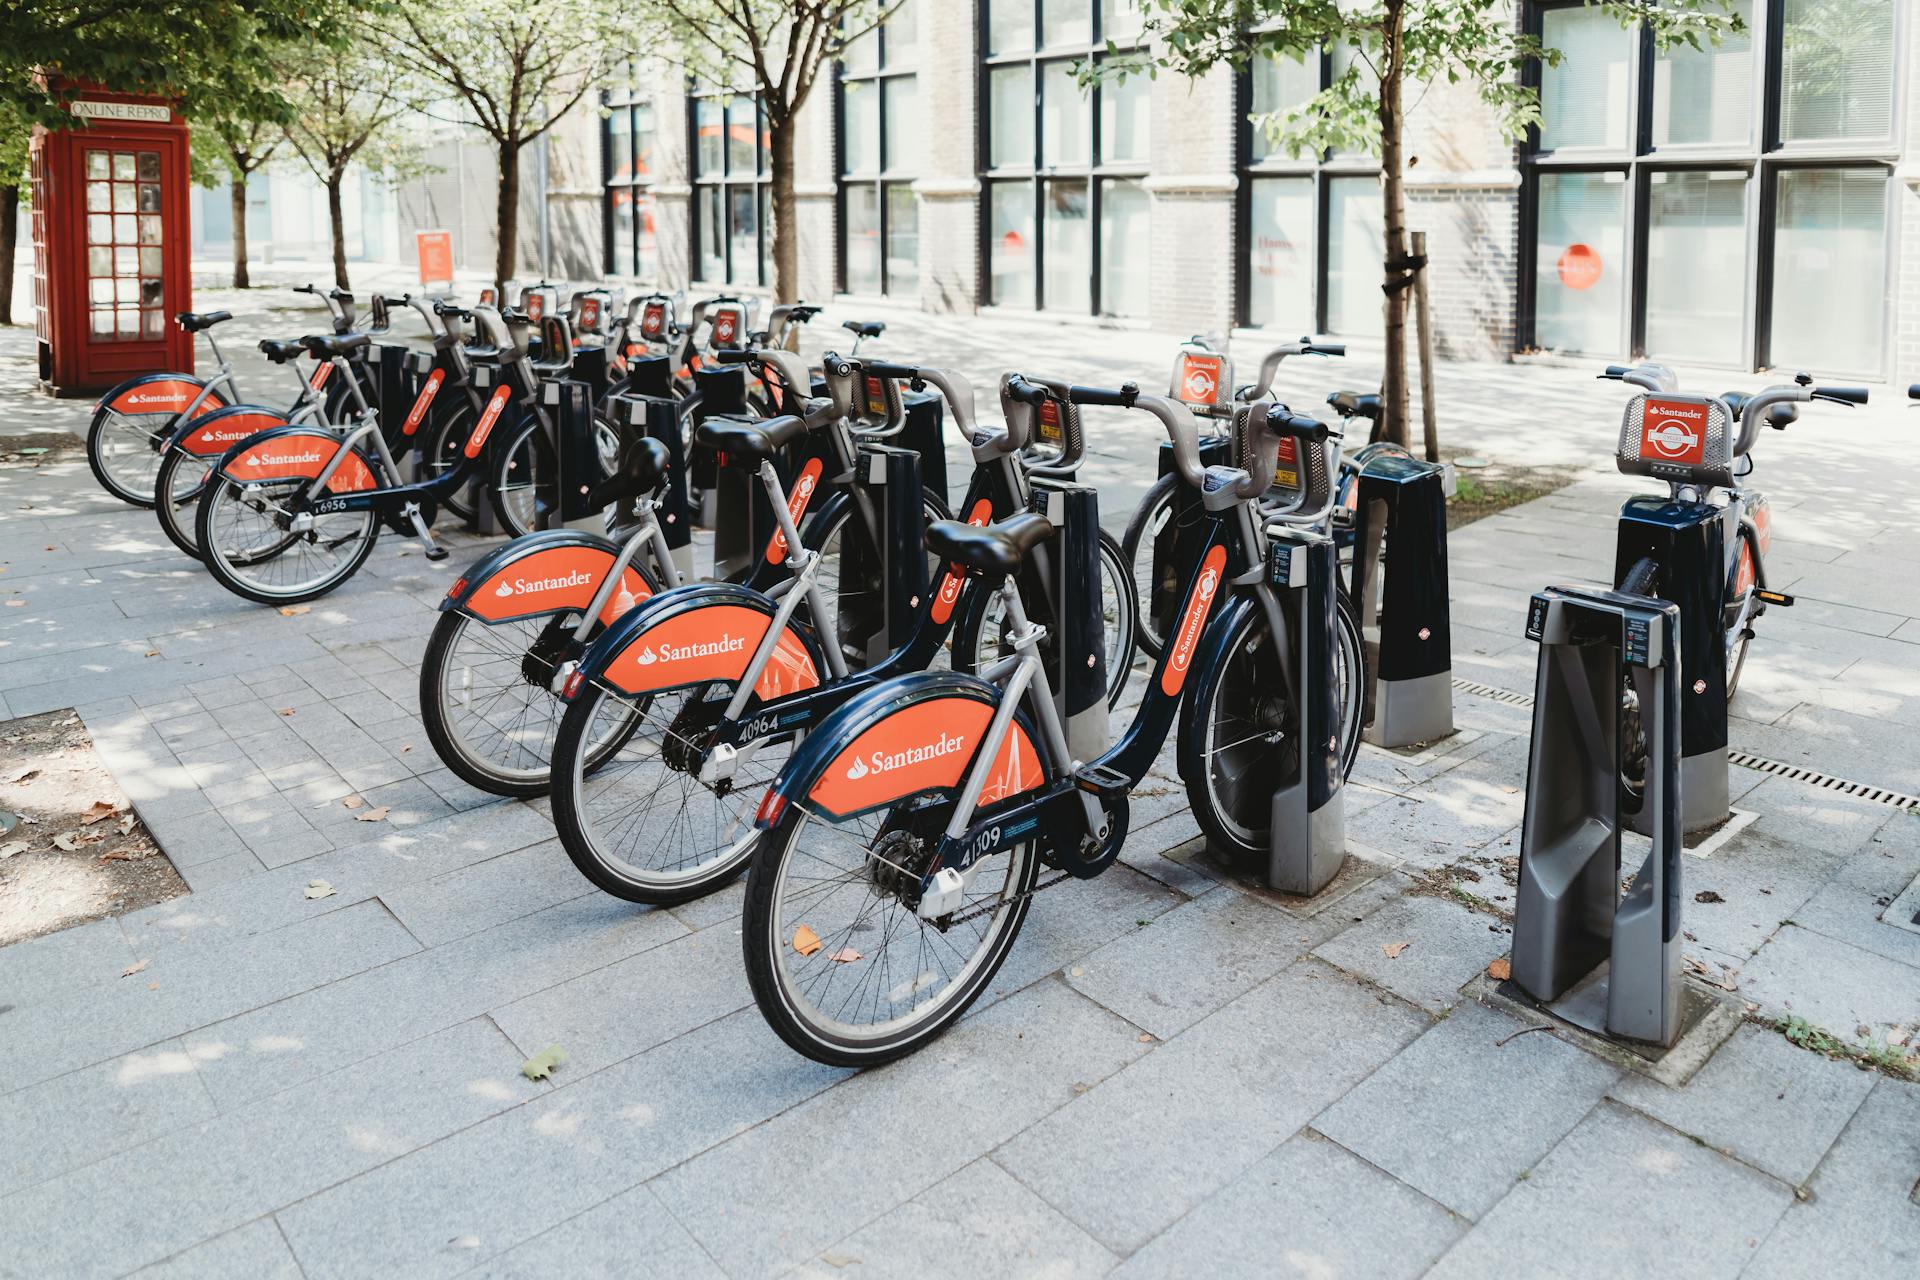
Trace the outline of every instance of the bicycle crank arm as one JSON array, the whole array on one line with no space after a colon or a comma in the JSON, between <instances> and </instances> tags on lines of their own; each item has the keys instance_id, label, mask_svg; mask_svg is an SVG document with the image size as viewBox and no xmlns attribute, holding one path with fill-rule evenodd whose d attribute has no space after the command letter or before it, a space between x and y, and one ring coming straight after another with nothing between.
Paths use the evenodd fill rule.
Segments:
<instances>
[{"instance_id":1,"label":"bicycle crank arm","mask_svg":"<svg viewBox=\"0 0 1920 1280\"><path fill-rule=\"evenodd\" d=\"M424 556L430 563L446 559L449 553L435 542L417 503L408 502L401 513L406 517L423 549Z\"/></svg>"}]
</instances>

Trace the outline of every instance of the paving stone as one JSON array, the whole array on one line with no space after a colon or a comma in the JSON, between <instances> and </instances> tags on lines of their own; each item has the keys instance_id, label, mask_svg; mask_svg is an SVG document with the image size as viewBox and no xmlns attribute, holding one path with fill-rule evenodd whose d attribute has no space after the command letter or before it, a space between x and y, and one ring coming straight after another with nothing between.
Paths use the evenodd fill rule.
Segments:
<instances>
[{"instance_id":1,"label":"paving stone","mask_svg":"<svg viewBox=\"0 0 1920 1280\"><path fill-rule=\"evenodd\" d=\"M549 1280L555 1276L616 1276L638 1280L724 1280L725 1274L660 1204L649 1187L641 1186L603 1203L518 1246L473 1272L477 1280Z\"/></svg>"},{"instance_id":2,"label":"paving stone","mask_svg":"<svg viewBox=\"0 0 1920 1280\"><path fill-rule=\"evenodd\" d=\"M1920 1086L1878 1077L1871 1091L1816 1171L1811 1181L1812 1199L1792 1204L1745 1274L1759 1280L1779 1280L1810 1275L1905 1275L1920 1263L1920 1204L1913 1200L1916 1172L1915 1152L1920 1152Z\"/></svg>"},{"instance_id":3,"label":"paving stone","mask_svg":"<svg viewBox=\"0 0 1920 1280\"><path fill-rule=\"evenodd\" d=\"M1880 1038L1888 1028L1920 1023L1920 968L1879 956L1813 931L1786 924L1754 958L1740 978L1740 995L1763 1005L1775 1017L1792 1013L1847 1040L1855 1039L1857 1026L1865 1024Z\"/></svg>"},{"instance_id":4,"label":"paving stone","mask_svg":"<svg viewBox=\"0 0 1920 1280\"><path fill-rule=\"evenodd\" d=\"M1425 1029L1428 1020L1405 1005L1366 990L1335 970L1309 959L1297 963L1157 1048L1142 1061L1029 1128L994 1154L997 1162L1115 1252L1129 1254L1261 1158ZM1126 1171L1124 1177L1088 1177L1088 1170Z\"/></svg>"},{"instance_id":5,"label":"paving stone","mask_svg":"<svg viewBox=\"0 0 1920 1280\"><path fill-rule=\"evenodd\" d=\"M1790 1188L1630 1110L1603 1102L1428 1273L1437 1280L1495 1274L1537 1277L1589 1277L1599 1268L1612 1277L1737 1277L1792 1200Z\"/></svg>"},{"instance_id":6,"label":"paving stone","mask_svg":"<svg viewBox=\"0 0 1920 1280\"><path fill-rule=\"evenodd\" d=\"M139 1280L303 1280L300 1270L272 1218L265 1217L132 1274Z\"/></svg>"},{"instance_id":7,"label":"paving stone","mask_svg":"<svg viewBox=\"0 0 1920 1280\"><path fill-rule=\"evenodd\" d=\"M220 1049L200 1067L201 1078L222 1108L292 1087L584 973L592 972L679 935L682 927L663 913L636 912L627 904L589 897L335 981L193 1031L187 1038L190 1050ZM529 1054L545 1047L546 1041L531 1046Z\"/></svg>"},{"instance_id":8,"label":"paving stone","mask_svg":"<svg viewBox=\"0 0 1920 1280\"><path fill-rule=\"evenodd\" d=\"M266 868L251 851L244 851L181 870L181 875L192 892L199 893L234 880L257 874Z\"/></svg>"},{"instance_id":9,"label":"paving stone","mask_svg":"<svg viewBox=\"0 0 1920 1280\"><path fill-rule=\"evenodd\" d=\"M1092 881L1083 882L1070 880L1036 898L1017 944L976 1005L976 1011L1067 967L1110 940L1140 930L1139 920L1153 921L1184 900L1158 882L1124 867L1113 867Z\"/></svg>"},{"instance_id":10,"label":"paving stone","mask_svg":"<svg viewBox=\"0 0 1920 1280\"><path fill-rule=\"evenodd\" d=\"M18 1007L46 1000L80 988L117 980L122 970L136 958L116 920L104 919L0 947L0 1004Z\"/></svg>"},{"instance_id":11,"label":"paving stone","mask_svg":"<svg viewBox=\"0 0 1920 1280\"><path fill-rule=\"evenodd\" d=\"M1066 980L1078 991L1164 1040L1268 978L1304 954L1331 926L1318 921L1304 922L1230 887L1220 887L1130 930L1081 959L1067 971Z\"/></svg>"},{"instance_id":12,"label":"paving stone","mask_svg":"<svg viewBox=\"0 0 1920 1280\"><path fill-rule=\"evenodd\" d=\"M169 1041L0 1096L0 1197L215 1115L217 1110L195 1075L192 1060L178 1041Z\"/></svg>"},{"instance_id":13,"label":"paving stone","mask_svg":"<svg viewBox=\"0 0 1920 1280\"><path fill-rule=\"evenodd\" d=\"M1467 1219L1479 1219L1602 1098L1619 1071L1550 1034L1524 1034L1527 1026L1469 1001L1315 1119L1315 1129Z\"/></svg>"},{"instance_id":14,"label":"paving stone","mask_svg":"<svg viewBox=\"0 0 1920 1280\"><path fill-rule=\"evenodd\" d=\"M1418 1276L1452 1244L1467 1226L1442 1207L1330 1142L1308 1132L1297 1136L1236 1178L1143 1248L1114 1273L1117 1279L1144 1280L1148 1277L1299 1277L1304 1280L1351 1276L1383 1280Z\"/></svg>"},{"instance_id":15,"label":"paving stone","mask_svg":"<svg viewBox=\"0 0 1920 1280\"><path fill-rule=\"evenodd\" d=\"M1920 875L1920 822L1897 818L1857 849L1829 882L1792 914L1795 924L1885 958L1920 967L1920 934L1884 919L1893 901Z\"/></svg>"},{"instance_id":16,"label":"paving stone","mask_svg":"<svg viewBox=\"0 0 1920 1280\"><path fill-rule=\"evenodd\" d=\"M0 1015L0 1077L9 1092L158 1043L305 990L384 963L419 949L412 937L378 904L367 902L275 931L176 956L155 951L141 982L89 988L68 999L19 1008Z\"/></svg>"},{"instance_id":17,"label":"paving stone","mask_svg":"<svg viewBox=\"0 0 1920 1280\"><path fill-rule=\"evenodd\" d=\"M585 1202L582 1186L601 1196L621 1192L812 1097L847 1073L799 1060L767 1027L756 1010L719 1020L605 1071L576 1077L564 1064L547 1094L280 1212L281 1226L311 1280L336 1276L397 1275L422 1278L460 1273L576 1217ZM751 1201L732 1192L699 1212L750 1212ZM465 1236L478 1242L471 1250L446 1247Z\"/></svg>"},{"instance_id":18,"label":"paving stone","mask_svg":"<svg viewBox=\"0 0 1920 1280\"><path fill-rule=\"evenodd\" d=\"M1764 815L1706 858L1688 858L1683 865L1681 894L1685 907L1684 925L1690 937L1689 951L1716 953L1709 958L1740 968L1828 881L1842 861L1841 855L1824 854L1773 833ZM1702 893L1718 896L1717 901L1699 902Z\"/></svg>"},{"instance_id":19,"label":"paving stone","mask_svg":"<svg viewBox=\"0 0 1920 1280\"><path fill-rule=\"evenodd\" d=\"M1424 867L1443 865L1479 849L1519 823L1524 815L1524 798L1518 786L1506 779L1495 781L1471 775L1472 761L1446 772L1447 785L1417 800L1395 799L1359 813L1348 824L1348 835L1353 841Z\"/></svg>"},{"instance_id":20,"label":"paving stone","mask_svg":"<svg viewBox=\"0 0 1920 1280\"><path fill-rule=\"evenodd\" d=\"M815 1280L842 1275L856 1266L862 1280L896 1277L906 1280L941 1274L992 1276L1032 1275L1058 1280L1104 1276L1119 1259L988 1159L976 1161L863 1227L790 1274Z\"/></svg>"},{"instance_id":21,"label":"paving stone","mask_svg":"<svg viewBox=\"0 0 1920 1280\"><path fill-rule=\"evenodd\" d=\"M1854 1066L1799 1049L1773 1030L1748 1025L1740 1027L1683 1089L1675 1089L1631 1073L1613 1085L1611 1096L1789 1183L1803 1184L1874 1086L1875 1077Z\"/></svg>"},{"instance_id":22,"label":"paving stone","mask_svg":"<svg viewBox=\"0 0 1920 1280\"><path fill-rule=\"evenodd\" d=\"M383 893L382 902L425 944L433 946L599 891L583 877L554 838L497 857L476 862L438 876Z\"/></svg>"},{"instance_id":23,"label":"paving stone","mask_svg":"<svg viewBox=\"0 0 1920 1280\"><path fill-rule=\"evenodd\" d=\"M8 1264L23 1274L114 1274L161 1259L473 1124L541 1091L518 1075L519 1055L484 1018L463 1024L297 1091L247 1107L37 1185L0 1202L0 1230L10 1241Z\"/></svg>"},{"instance_id":24,"label":"paving stone","mask_svg":"<svg viewBox=\"0 0 1920 1280\"><path fill-rule=\"evenodd\" d=\"M1098 1082L1147 1051L1133 1028L1058 983L1041 983L967 1019L926 1049L886 1068L870 1070L667 1173L652 1184L663 1201L729 1274L763 1274L813 1256L864 1223L921 1193L1075 1096L1074 1087ZM713 1213L720 1203L753 1207L751 1215ZM833 1170L834 1176L794 1179L794 1169ZM901 1145L893 1136L909 1128L913 1142ZM876 1163L870 1154L884 1147L890 1158Z\"/></svg>"},{"instance_id":25,"label":"paving stone","mask_svg":"<svg viewBox=\"0 0 1920 1280\"><path fill-rule=\"evenodd\" d=\"M1511 928L1505 922L1447 900L1425 895L1408 895L1398 899L1314 948L1312 954L1439 1015L1461 1001L1459 989L1511 948ZM1391 957L1384 947L1409 944Z\"/></svg>"}]
</instances>

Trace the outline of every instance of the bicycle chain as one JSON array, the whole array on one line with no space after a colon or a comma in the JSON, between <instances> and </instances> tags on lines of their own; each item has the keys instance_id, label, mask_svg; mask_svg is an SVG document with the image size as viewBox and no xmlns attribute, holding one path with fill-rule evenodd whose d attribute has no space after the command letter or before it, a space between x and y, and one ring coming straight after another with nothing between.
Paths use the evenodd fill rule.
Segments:
<instances>
[{"instance_id":1,"label":"bicycle chain","mask_svg":"<svg viewBox=\"0 0 1920 1280\"><path fill-rule=\"evenodd\" d=\"M1065 872L1061 872L1052 879L1039 882L1032 888L1015 895L1011 898L997 899L989 904L984 904L969 911L950 917L947 922L950 927L998 910L1003 905L1009 905L1032 897L1044 890L1074 877Z\"/></svg>"}]
</instances>

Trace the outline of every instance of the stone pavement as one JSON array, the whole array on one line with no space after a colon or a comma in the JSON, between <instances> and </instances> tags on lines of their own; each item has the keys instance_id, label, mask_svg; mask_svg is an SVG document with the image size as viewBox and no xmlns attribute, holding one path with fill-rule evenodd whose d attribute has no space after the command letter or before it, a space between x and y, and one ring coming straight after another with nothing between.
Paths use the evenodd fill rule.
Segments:
<instances>
[{"instance_id":1,"label":"stone pavement","mask_svg":"<svg viewBox=\"0 0 1920 1280\"><path fill-rule=\"evenodd\" d=\"M1044 892L994 989L950 1035L911 1060L855 1076L806 1063L777 1042L752 1007L738 957L739 886L679 909L644 911L592 891L565 860L541 804L503 802L465 788L439 766L416 719L414 681L434 602L474 548L437 567L391 537L350 585L293 618L230 597L73 461L0 471L1 616L0 717L76 706L119 780L194 892L145 910L0 950L0 1275L809 1275L1799 1275L1920 1263L1920 1088L1794 1048L1764 1021L1794 1013L1848 1041L1920 1024L1920 937L1880 918L1920 869L1920 819L1868 800L1735 768L1736 807L1759 816L1724 846L1686 861L1688 952L1731 980L1754 1014L1682 1088L1667 1087L1462 992L1509 944L1502 862L1517 853L1529 711L1497 696L1457 695L1459 735L1423 753L1364 750L1347 801L1350 872L1311 903L1253 891L1208 870L1169 759L1141 792L1124 861L1100 879ZM1920 791L1920 485L1888 462L1911 450L1920 413L1821 411L1758 450L1777 514L1771 581L1801 601L1764 619L1733 711L1736 749L1909 793ZM1456 532L1451 543L1456 676L1495 689L1530 689L1534 649L1520 634L1526 594L1546 582L1606 578L1617 500L1638 487L1609 470L1621 389L1580 370L1448 365L1440 378L1449 445L1505 460L1579 463L1570 488ZM1031 370L1154 384L1169 362L1173 336L898 311L885 350L966 367L984 389L1012 353L1067 352ZM1150 434L1106 413L1090 472L1116 525L1144 485ZM84 430L86 407L28 396L25 333L0 330L0 391L15 429ZM1345 366L1282 373L1301 400L1376 374L1359 352ZM571 1056L549 1082L525 1081L519 1063L552 1043ZM304 313L243 320L254 333L312 324ZM351 792L391 812L363 824L338 801Z\"/></svg>"}]
</instances>

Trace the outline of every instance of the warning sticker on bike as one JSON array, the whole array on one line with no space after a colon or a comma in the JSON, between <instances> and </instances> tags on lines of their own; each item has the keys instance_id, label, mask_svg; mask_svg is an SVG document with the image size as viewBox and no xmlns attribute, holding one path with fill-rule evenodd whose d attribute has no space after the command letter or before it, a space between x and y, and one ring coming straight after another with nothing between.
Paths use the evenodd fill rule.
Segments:
<instances>
[{"instance_id":1,"label":"warning sticker on bike","mask_svg":"<svg viewBox=\"0 0 1920 1280\"><path fill-rule=\"evenodd\" d=\"M521 557L475 584L463 603L465 611L490 623L568 611L584 611L613 565L613 553L602 547L576 545L551 548ZM600 621L607 625L650 597L650 591L638 572L629 567L601 610Z\"/></svg>"},{"instance_id":2,"label":"warning sticker on bike","mask_svg":"<svg viewBox=\"0 0 1920 1280\"><path fill-rule=\"evenodd\" d=\"M1288 488L1297 488L1300 482L1298 467L1298 442L1295 437L1285 436L1278 441L1276 457L1276 467L1272 484Z\"/></svg>"},{"instance_id":3,"label":"warning sticker on bike","mask_svg":"<svg viewBox=\"0 0 1920 1280\"><path fill-rule=\"evenodd\" d=\"M333 371L331 360L318 365L311 376L308 384L310 389L317 391L323 388Z\"/></svg>"},{"instance_id":4,"label":"warning sticker on bike","mask_svg":"<svg viewBox=\"0 0 1920 1280\"><path fill-rule=\"evenodd\" d=\"M817 488L823 469L823 460L817 457L808 461L795 481L787 505L791 521L797 529ZM769 564L778 565L784 562L788 553L788 544L784 532L776 530L767 547L765 557Z\"/></svg>"},{"instance_id":5,"label":"warning sticker on bike","mask_svg":"<svg viewBox=\"0 0 1920 1280\"><path fill-rule=\"evenodd\" d=\"M834 815L850 815L926 791L959 787L992 717L993 707L972 697L937 697L902 708L857 736L826 765L808 794L809 802ZM1018 723L1009 726L1007 738L981 792L981 804L992 803L1040 785L1038 755Z\"/></svg>"},{"instance_id":6,"label":"warning sticker on bike","mask_svg":"<svg viewBox=\"0 0 1920 1280\"><path fill-rule=\"evenodd\" d=\"M869 377L865 379L867 413L877 416L884 416L886 412L886 405L883 385L880 379L875 377Z\"/></svg>"},{"instance_id":7,"label":"warning sticker on bike","mask_svg":"<svg viewBox=\"0 0 1920 1280\"><path fill-rule=\"evenodd\" d=\"M477 457L511 396L511 388L505 383L495 389L476 426L464 448L464 456L470 459Z\"/></svg>"},{"instance_id":8,"label":"warning sticker on bike","mask_svg":"<svg viewBox=\"0 0 1920 1280\"><path fill-rule=\"evenodd\" d=\"M242 410L237 412L226 412L203 419L195 418L196 426L180 439L179 444L186 452L198 456L218 456L250 436L261 431L288 425L285 418L272 412Z\"/></svg>"},{"instance_id":9,"label":"warning sticker on bike","mask_svg":"<svg viewBox=\"0 0 1920 1280\"><path fill-rule=\"evenodd\" d=\"M341 441L332 435L320 432L300 432L275 437L246 448L223 468L228 477L242 483L300 477L316 477L341 449ZM357 455L348 451L325 486L330 493L358 492L376 487L371 471Z\"/></svg>"},{"instance_id":10,"label":"warning sticker on bike","mask_svg":"<svg viewBox=\"0 0 1920 1280\"><path fill-rule=\"evenodd\" d=\"M1226 551L1224 546L1216 545L1203 558L1193 589L1171 643L1161 681L1163 690L1168 695L1178 694L1183 686L1212 605L1224 578Z\"/></svg>"},{"instance_id":11,"label":"warning sticker on bike","mask_svg":"<svg viewBox=\"0 0 1920 1280\"><path fill-rule=\"evenodd\" d=\"M932 621L936 624L945 624L951 616L963 587L964 575L958 568L950 568L941 583L932 605ZM977 500L967 516L966 523L975 527L983 527L991 520L992 506L990 499L982 498Z\"/></svg>"},{"instance_id":12,"label":"warning sticker on bike","mask_svg":"<svg viewBox=\"0 0 1920 1280\"><path fill-rule=\"evenodd\" d=\"M1673 400L1648 396L1644 398L1640 455L1642 460L1685 466L1700 465L1704 459L1709 409L1705 403Z\"/></svg>"},{"instance_id":13,"label":"warning sticker on bike","mask_svg":"<svg viewBox=\"0 0 1920 1280\"><path fill-rule=\"evenodd\" d=\"M1037 417L1036 435L1042 443L1058 446L1064 442L1064 433L1058 403L1049 397L1040 404Z\"/></svg>"},{"instance_id":14,"label":"warning sticker on bike","mask_svg":"<svg viewBox=\"0 0 1920 1280\"><path fill-rule=\"evenodd\" d=\"M416 433L445 378L445 370L435 369L429 375L403 423L403 435L410 437Z\"/></svg>"},{"instance_id":15,"label":"warning sticker on bike","mask_svg":"<svg viewBox=\"0 0 1920 1280\"><path fill-rule=\"evenodd\" d=\"M1225 359L1222 355L1183 351L1177 358L1172 385L1173 397L1190 406L1215 407L1225 403L1228 392Z\"/></svg>"}]
</instances>

